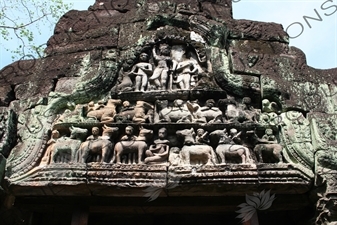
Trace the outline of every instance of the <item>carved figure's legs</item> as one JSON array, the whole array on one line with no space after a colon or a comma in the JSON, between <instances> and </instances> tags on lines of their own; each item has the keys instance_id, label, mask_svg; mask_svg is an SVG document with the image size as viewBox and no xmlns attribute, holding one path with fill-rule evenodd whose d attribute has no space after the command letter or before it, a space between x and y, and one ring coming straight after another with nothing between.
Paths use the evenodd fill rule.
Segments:
<instances>
[{"instance_id":1,"label":"carved figure's legs","mask_svg":"<svg viewBox=\"0 0 337 225\"><path fill-rule=\"evenodd\" d=\"M243 151L241 155L242 163L243 164L247 163L246 162L246 155L245 150L244 153Z\"/></svg>"},{"instance_id":2,"label":"carved figure's legs","mask_svg":"<svg viewBox=\"0 0 337 225\"><path fill-rule=\"evenodd\" d=\"M89 153L89 149L87 147L89 146L85 146L85 149L82 150L81 163L86 163L86 161L88 157Z\"/></svg>"},{"instance_id":3,"label":"carved figure's legs","mask_svg":"<svg viewBox=\"0 0 337 225\"><path fill-rule=\"evenodd\" d=\"M135 79L135 91L145 91L147 84L148 80L146 75L137 75Z\"/></svg>"},{"instance_id":4,"label":"carved figure's legs","mask_svg":"<svg viewBox=\"0 0 337 225\"><path fill-rule=\"evenodd\" d=\"M279 163L283 163L282 152L282 146L278 144L275 144L274 148L273 149L273 154L278 162Z\"/></svg>"},{"instance_id":5,"label":"carved figure's legs","mask_svg":"<svg viewBox=\"0 0 337 225\"><path fill-rule=\"evenodd\" d=\"M116 163L119 164L121 163L121 152L115 152L116 156Z\"/></svg>"},{"instance_id":6,"label":"carved figure's legs","mask_svg":"<svg viewBox=\"0 0 337 225\"><path fill-rule=\"evenodd\" d=\"M139 90L144 91L145 91L145 90L147 86L148 80L146 75L143 75L142 78L141 89Z\"/></svg>"},{"instance_id":7,"label":"carved figure's legs","mask_svg":"<svg viewBox=\"0 0 337 225\"><path fill-rule=\"evenodd\" d=\"M250 151L248 148L245 148L245 153L244 153L246 157L245 162L246 163L253 163L253 160L251 156Z\"/></svg>"},{"instance_id":8,"label":"carved figure's legs","mask_svg":"<svg viewBox=\"0 0 337 225\"><path fill-rule=\"evenodd\" d=\"M144 146L139 146L138 153L138 164L144 163L143 162L142 160L143 154L146 150L147 146L144 141L145 146L144 144Z\"/></svg>"},{"instance_id":9,"label":"carved figure's legs","mask_svg":"<svg viewBox=\"0 0 337 225\"><path fill-rule=\"evenodd\" d=\"M109 154L112 148L112 143L110 143L108 144L104 145L106 146L102 146L102 153L100 162L106 162L107 164L108 160Z\"/></svg>"},{"instance_id":10,"label":"carved figure's legs","mask_svg":"<svg viewBox=\"0 0 337 225\"><path fill-rule=\"evenodd\" d=\"M162 71L161 76L161 88L162 90L166 90L167 88L168 73L168 69L167 71L166 69Z\"/></svg>"},{"instance_id":11,"label":"carved figure's legs","mask_svg":"<svg viewBox=\"0 0 337 225\"><path fill-rule=\"evenodd\" d=\"M116 163L120 164L121 162L121 155L122 149L121 149L122 147L119 141L115 146L114 148L114 152L113 150L114 154L113 157L110 162L111 163L113 163L116 159Z\"/></svg>"},{"instance_id":12,"label":"carved figure's legs","mask_svg":"<svg viewBox=\"0 0 337 225\"><path fill-rule=\"evenodd\" d=\"M217 153L221 160L220 159L220 163L225 163L225 151L224 151L222 146L218 146L216 149L216 153Z\"/></svg>"},{"instance_id":13,"label":"carved figure's legs","mask_svg":"<svg viewBox=\"0 0 337 225\"><path fill-rule=\"evenodd\" d=\"M184 88L185 90L189 90L190 88L190 82L191 78L190 74L184 74L183 78Z\"/></svg>"},{"instance_id":14,"label":"carved figure's legs","mask_svg":"<svg viewBox=\"0 0 337 225\"><path fill-rule=\"evenodd\" d=\"M184 74L179 74L176 82L178 84L179 88L183 90L187 90L190 89L190 85L191 75L188 73L182 73Z\"/></svg>"},{"instance_id":15,"label":"carved figure's legs","mask_svg":"<svg viewBox=\"0 0 337 225\"><path fill-rule=\"evenodd\" d=\"M183 149L182 149L180 153L181 157L181 160L182 164L190 164L190 155L189 151L187 151Z\"/></svg>"},{"instance_id":16,"label":"carved figure's legs","mask_svg":"<svg viewBox=\"0 0 337 225\"><path fill-rule=\"evenodd\" d=\"M161 81L160 83L159 79L162 74L162 72L165 70L162 68L155 68L155 69L152 76L148 79L148 80L153 82L155 85L157 89L161 87Z\"/></svg>"},{"instance_id":17,"label":"carved figure's legs","mask_svg":"<svg viewBox=\"0 0 337 225\"><path fill-rule=\"evenodd\" d=\"M212 153L210 152L209 151L207 163L205 164L212 164L212 160L213 162L212 157Z\"/></svg>"},{"instance_id":18,"label":"carved figure's legs","mask_svg":"<svg viewBox=\"0 0 337 225\"><path fill-rule=\"evenodd\" d=\"M135 91L140 91L142 83L142 76L137 75L135 79Z\"/></svg>"},{"instance_id":19,"label":"carved figure's legs","mask_svg":"<svg viewBox=\"0 0 337 225\"><path fill-rule=\"evenodd\" d=\"M257 157L259 163L263 163L262 152L262 148L263 148L262 146L258 144L258 145L255 146L254 151Z\"/></svg>"}]
</instances>

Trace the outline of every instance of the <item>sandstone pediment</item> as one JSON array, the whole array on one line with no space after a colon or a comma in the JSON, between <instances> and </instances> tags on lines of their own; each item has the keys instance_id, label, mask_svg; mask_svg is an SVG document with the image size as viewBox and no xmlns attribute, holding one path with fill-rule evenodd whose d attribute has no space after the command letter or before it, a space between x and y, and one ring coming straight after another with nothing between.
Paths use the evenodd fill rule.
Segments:
<instances>
[{"instance_id":1,"label":"sandstone pediment","mask_svg":"<svg viewBox=\"0 0 337 225\"><path fill-rule=\"evenodd\" d=\"M327 185L327 190L332 193L335 182L329 178L335 174L335 156L337 99L335 93L337 89L335 78L337 69L317 70L306 65L304 55L300 50L288 46L288 36L278 24L231 19L230 2L194 1L187 2L175 1L138 1L135 5L129 1L123 3L106 1L97 3L88 11L71 11L61 18L55 29L55 33L49 40L45 58L14 63L2 69L0 81L5 85L0 89L1 155L6 162L5 187L14 196L61 196L65 195L143 197L145 190L167 189L168 196L238 196L250 191L270 189L277 194L306 194L313 190L313 186ZM28 86L30 91L24 92Z\"/></svg>"}]
</instances>

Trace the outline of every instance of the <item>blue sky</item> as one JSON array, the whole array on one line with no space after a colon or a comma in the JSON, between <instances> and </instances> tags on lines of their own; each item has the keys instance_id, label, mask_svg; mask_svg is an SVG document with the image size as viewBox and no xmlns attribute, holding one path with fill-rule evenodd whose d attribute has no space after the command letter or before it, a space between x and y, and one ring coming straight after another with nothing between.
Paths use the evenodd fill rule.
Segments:
<instances>
[{"instance_id":1,"label":"blue sky","mask_svg":"<svg viewBox=\"0 0 337 225\"><path fill-rule=\"evenodd\" d=\"M317 0L275 1L271 0L267 1L255 0L242 0L233 4L233 17L236 19L245 19L259 21L281 23L290 36L295 38L290 39L290 45L298 47L306 54L308 65L317 68L324 69L337 67L337 0ZM73 3L73 9L85 10L94 3L94 0L80 1L74 1L66 0L64 2ZM0 51L0 69L12 62L11 58L11 54L7 52L1 46ZM37 37L38 43L45 43L52 34L51 32L47 32L42 35ZM316 18L311 19L307 17Z\"/></svg>"}]
</instances>

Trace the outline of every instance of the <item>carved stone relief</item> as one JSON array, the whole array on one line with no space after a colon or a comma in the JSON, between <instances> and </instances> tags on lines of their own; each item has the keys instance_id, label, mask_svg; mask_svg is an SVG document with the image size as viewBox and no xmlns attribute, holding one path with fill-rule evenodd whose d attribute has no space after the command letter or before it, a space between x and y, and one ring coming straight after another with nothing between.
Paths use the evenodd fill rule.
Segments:
<instances>
[{"instance_id":1,"label":"carved stone relief","mask_svg":"<svg viewBox=\"0 0 337 225\"><path fill-rule=\"evenodd\" d=\"M311 191L318 193L316 224L336 224L337 153L336 144L337 83L335 78L336 70L316 70L306 65L304 55L297 49L288 46L288 36L279 25L242 20L236 21L231 18L230 0L223 4L218 1L181 1L137 1L137 8L127 1L127 10L120 9L124 4L116 4L116 16L112 12L113 21L101 12L106 1L96 3L97 17L87 20L83 12L70 13L74 17L80 16L82 23L96 28L82 36L68 31L69 17L63 17L46 51L49 56L39 60L25 72L20 67L29 64L29 60L21 61L1 70L0 104L7 107L0 107L0 179L6 169L6 183L11 191L19 193L25 188L53 196L58 185L71 186L82 185L86 187L73 192L80 195L111 195L116 188L163 187L171 184L184 186L193 184L201 186L212 185L217 186L216 194L223 195L223 190L244 193L271 186L284 194L302 194ZM74 36L79 36L70 44L62 41ZM192 195L198 192L189 191L183 194ZM216 10L225 9L224 13L220 15ZM26 91L28 86L32 89L32 93ZM60 196L68 193L59 191ZM132 192L126 190L126 196Z\"/></svg>"}]
</instances>

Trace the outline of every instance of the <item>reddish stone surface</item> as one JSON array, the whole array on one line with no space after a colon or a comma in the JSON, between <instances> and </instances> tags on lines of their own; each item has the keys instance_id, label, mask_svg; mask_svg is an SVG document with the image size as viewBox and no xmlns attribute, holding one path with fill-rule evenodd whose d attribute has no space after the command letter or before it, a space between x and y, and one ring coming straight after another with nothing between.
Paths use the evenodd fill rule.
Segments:
<instances>
[{"instance_id":1,"label":"reddish stone surface","mask_svg":"<svg viewBox=\"0 0 337 225\"><path fill-rule=\"evenodd\" d=\"M4 67L0 72L0 105L6 109L10 104L19 116L22 112L25 116L18 126L18 142L22 130L27 129L24 124L34 117L34 106L48 103L44 102L52 92L69 96L82 80L91 81L96 84L106 80L110 82L97 87L104 88L104 93L110 93L121 68L128 71L142 51L150 52L155 43L163 39L184 44L189 37L186 33L193 31L201 34L206 41L206 45L213 45L220 53L212 59L214 77L206 81L216 82L227 92L237 96L249 95L254 105L259 105L264 97L281 104L283 111L295 109L305 113L310 112L334 113L331 104L337 104L337 68L325 70L316 69L307 65L304 53L295 47L288 47L288 36L280 24L243 20L233 20L230 0L213 1L209 0L176 0L166 1L146 0L142 1L122 0L98 0L86 11L73 10L65 14L56 25L54 34L48 41L45 58L19 61ZM53 190L49 186L47 177L46 185L42 189L27 187L27 195L36 194L36 190L48 195L55 191L61 195L72 194L71 189L56 186ZM88 85L79 92L82 96L76 96L81 103L82 99L99 98L99 90ZM37 161L22 159L27 161L28 168L22 168L19 162L11 168L21 176L39 164ZM26 149L18 147L11 150L14 157L18 162ZM0 163L4 164L10 150L0 153ZM2 165L0 169L0 180L4 170ZM87 189L85 194L92 195L92 190ZM17 184L18 192L24 190ZM103 193L99 185L97 193ZM86 178L78 182L85 184ZM139 93L135 93L134 99L137 99ZM42 156L31 155L35 159ZM84 191L79 186L74 189ZM109 188L104 187L107 192L111 192ZM42 149L38 145L36 152ZM47 139L46 135L38 138ZM176 39L166 38L170 35ZM33 143L28 149L35 147Z\"/></svg>"}]
</instances>

